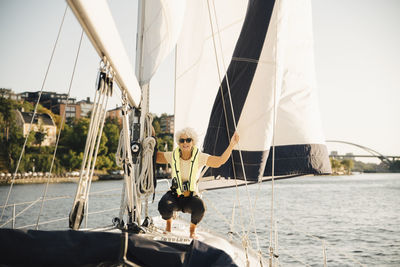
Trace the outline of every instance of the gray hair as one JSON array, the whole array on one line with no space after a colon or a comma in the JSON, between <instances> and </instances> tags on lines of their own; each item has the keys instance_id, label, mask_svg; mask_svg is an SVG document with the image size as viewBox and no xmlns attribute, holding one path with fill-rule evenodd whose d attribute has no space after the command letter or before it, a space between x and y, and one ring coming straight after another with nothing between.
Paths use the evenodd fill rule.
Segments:
<instances>
[{"instance_id":1,"label":"gray hair","mask_svg":"<svg viewBox=\"0 0 400 267\"><path fill-rule=\"evenodd\" d=\"M197 134L196 133L193 128L187 127L181 130L176 132L175 136L175 140L178 145L179 143L179 139L180 139L182 135L186 135L188 137L193 139L193 145L196 145L198 140Z\"/></svg>"}]
</instances>

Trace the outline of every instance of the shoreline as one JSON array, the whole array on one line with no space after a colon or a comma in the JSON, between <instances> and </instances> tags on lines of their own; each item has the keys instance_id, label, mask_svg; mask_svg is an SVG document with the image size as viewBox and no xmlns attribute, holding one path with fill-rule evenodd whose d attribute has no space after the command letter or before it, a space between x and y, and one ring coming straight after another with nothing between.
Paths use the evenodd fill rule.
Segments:
<instances>
[{"instance_id":1,"label":"shoreline","mask_svg":"<svg viewBox=\"0 0 400 267\"><path fill-rule=\"evenodd\" d=\"M47 177L33 177L29 178L18 178L14 180L14 184L40 184L47 183L48 179ZM76 183L79 181L79 177L59 177L55 176L57 177L51 177L49 183ZM0 182L0 186L3 185L7 185L11 184L12 180L13 179L1 179ZM99 180L99 176L95 175L94 175L92 179L92 181L97 181Z\"/></svg>"}]
</instances>

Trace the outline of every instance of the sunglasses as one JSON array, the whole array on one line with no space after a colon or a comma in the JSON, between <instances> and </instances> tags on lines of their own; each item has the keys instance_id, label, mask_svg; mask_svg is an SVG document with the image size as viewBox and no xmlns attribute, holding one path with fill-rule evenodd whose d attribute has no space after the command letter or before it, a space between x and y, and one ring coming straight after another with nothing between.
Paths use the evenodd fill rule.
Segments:
<instances>
[{"instance_id":1,"label":"sunglasses","mask_svg":"<svg viewBox=\"0 0 400 267\"><path fill-rule=\"evenodd\" d=\"M185 138L180 138L179 141L179 143L184 143L184 142L188 143L192 142L193 139L192 138L188 138L184 139Z\"/></svg>"}]
</instances>

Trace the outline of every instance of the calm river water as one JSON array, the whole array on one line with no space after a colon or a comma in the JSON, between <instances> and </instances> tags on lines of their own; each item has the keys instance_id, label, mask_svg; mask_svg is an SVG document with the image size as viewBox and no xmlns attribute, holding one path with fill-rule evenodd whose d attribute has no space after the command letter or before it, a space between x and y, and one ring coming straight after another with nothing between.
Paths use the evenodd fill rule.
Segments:
<instances>
[{"instance_id":1,"label":"calm river water","mask_svg":"<svg viewBox=\"0 0 400 267\"><path fill-rule=\"evenodd\" d=\"M349 176L313 176L275 181L274 192L274 217L277 229L279 262L281 266L323 266L323 243L325 243L328 266L400 266L400 174L362 174ZM250 230L249 239L254 248L259 247L264 254L268 253L271 219L271 182L258 185L210 191L202 194L208 209L200 226L205 226L225 235L232 229L240 235ZM122 181L99 181L92 184L89 208L90 213L87 226L92 227L110 225L112 218L118 215ZM72 205L72 197L76 190L76 183L49 184L48 198L59 198L52 201L46 201L43 210L40 229L67 229L68 225L67 217ZM37 200L43 193L44 185L33 184L31 185L14 185L9 203L19 203ZM17 217L14 227L19 228L35 224L40 208L39 202ZM159 215L156 209L158 200L167 187L166 183L159 183L155 203L150 206L150 216ZM0 186L0 205L4 204L10 186ZM0 225L10 219L13 209L7 208ZM29 204L15 206L16 215L24 210ZM56 219L60 220L49 225L45 222ZM101 210L110 210L103 213L94 213ZM11 223L2 227L11 227ZM257 233L257 239L254 233L254 228ZM233 221L235 226L229 227Z\"/></svg>"}]
</instances>

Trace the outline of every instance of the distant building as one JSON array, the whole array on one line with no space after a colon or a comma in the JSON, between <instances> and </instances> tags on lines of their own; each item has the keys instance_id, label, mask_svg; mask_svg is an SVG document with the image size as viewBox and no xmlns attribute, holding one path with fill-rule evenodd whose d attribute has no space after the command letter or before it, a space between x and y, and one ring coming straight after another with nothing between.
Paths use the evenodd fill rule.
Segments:
<instances>
[{"instance_id":1,"label":"distant building","mask_svg":"<svg viewBox=\"0 0 400 267\"><path fill-rule=\"evenodd\" d=\"M82 117L88 117L89 113L92 109L93 105L89 97L85 100L83 100L76 102L75 98L68 97L68 94L60 94L55 92L43 91L40 97L39 103L44 107L52 111L54 114L61 115L65 113L66 118L74 118L78 119ZM21 99L32 103L36 103L39 97L40 91L35 92L24 92L19 94L20 98Z\"/></svg>"},{"instance_id":2,"label":"distant building","mask_svg":"<svg viewBox=\"0 0 400 267\"><path fill-rule=\"evenodd\" d=\"M55 124L50 115L44 113L40 114L36 113L32 124L31 131L36 132L41 132L45 133L45 137L40 146L47 146L54 145L56 141L56 135L57 129ZM30 124L32 120L33 112L22 112L16 109L16 123L22 128L24 138L28 135Z\"/></svg>"},{"instance_id":3,"label":"distant building","mask_svg":"<svg viewBox=\"0 0 400 267\"><path fill-rule=\"evenodd\" d=\"M85 100L78 101L77 103L80 107L80 116L83 117L89 117L89 113L90 113L93 107L93 102L90 101L90 97L86 97L88 98Z\"/></svg>"},{"instance_id":4,"label":"distant building","mask_svg":"<svg viewBox=\"0 0 400 267\"><path fill-rule=\"evenodd\" d=\"M331 151L330 155L329 156L333 158L337 158L338 156L338 151Z\"/></svg>"},{"instance_id":5,"label":"distant building","mask_svg":"<svg viewBox=\"0 0 400 267\"><path fill-rule=\"evenodd\" d=\"M349 159L354 160L354 154L352 153L346 153L344 157L344 159Z\"/></svg>"},{"instance_id":6,"label":"distant building","mask_svg":"<svg viewBox=\"0 0 400 267\"><path fill-rule=\"evenodd\" d=\"M173 134L174 132L174 117L173 115L170 115L166 116L162 116L160 119L160 128L161 132L166 133Z\"/></svg>"},{"instance_id":7,"label":"distant building","mask_svg":"<svg viewBox=\"0 0 400 267\"><path fill-rule=\"evenodd\" d=\"M20 95L13 92L12 89L0 88L0 97L3 98L9 99L17 101L21 100L21 99Z\"/></svg>"},{"instance_id":8,"label":"distant building","mask_svg":"<svg viewBox=\"0 0 400 267\"><path fill-rule=\"evenodd\" d=\"M109 118L113 119L115 118L117 119L119 124L122 125L122 107L115 107L117 108L107 111L106 117Z\"/></svg>"},{"instance_id":9,"label":"distant building","mask_svg":"<svg viewBox=\"0 0 400 267\"><path fill-rule=\"evenodd\" d=\"M68 105L60 103L56 108L57 113L55 113L61 115L65 113L65 117L66 119L70 118L74 118L79 119L81 116L81 106L78 104L68 104Z\"/></svg>"},{"instance_id":10,"label":"distant building","mask_svg":"<svg viewBox=\"0 0 400 267\"><path fill-rule=\"evenodd\" d=\"M39 103L44 107L50 110L55 114L62 114L60 113L61 107L60 109L60 104L66 104L68 99L68 104L68 105L72 105L75 104L76 99L74 98L68 98L68 96L68 94L59 94L55 92L43 91L42 90L41 96L39 91L36 92L26 92L20 93L21 99L32 103L36 103L39 98L39 94L40 96L40 100Z\"/></svg>"}]
</instances>

